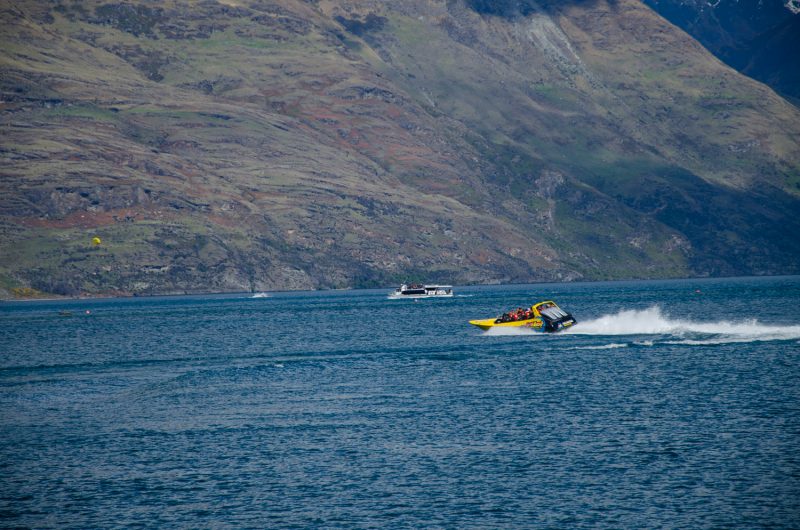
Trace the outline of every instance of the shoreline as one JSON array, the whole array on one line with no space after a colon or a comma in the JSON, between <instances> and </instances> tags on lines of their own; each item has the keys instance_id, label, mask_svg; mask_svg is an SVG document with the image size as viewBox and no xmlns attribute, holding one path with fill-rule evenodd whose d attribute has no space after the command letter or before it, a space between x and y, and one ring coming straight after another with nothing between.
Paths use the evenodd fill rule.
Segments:
<instances>
[{"instance_id":1,"label":"shoreline","mask_svg":"<svg viewBox=\"0 0 800 530\"><path fill-rule=\"evenodd\" d=\"M346 291L381 289L392 290L397 286L387 286L385 287L356 287L329 289L262 290L248 291L211 291L150 293L146 294L130 293L84 294L73 296L64 296L48 294L41 297L16 297L10 298L0 297L0 303L32 302L85 301L109 299L124 299L170 297L193 296L250 295L260 293L266 293L270 294L283 293ZM547 281L475 284L465 285L454 285L454 288L468 288L498 286L535 285L564 285L593 283L604 284L608 283L639 282L708 281L728 279L765 279L788 278L800 278L798 274L780 274L776 275L713 276L673 278L623 279L615 280L576 280L559 282Z\"/></svg>"}]
</instances>

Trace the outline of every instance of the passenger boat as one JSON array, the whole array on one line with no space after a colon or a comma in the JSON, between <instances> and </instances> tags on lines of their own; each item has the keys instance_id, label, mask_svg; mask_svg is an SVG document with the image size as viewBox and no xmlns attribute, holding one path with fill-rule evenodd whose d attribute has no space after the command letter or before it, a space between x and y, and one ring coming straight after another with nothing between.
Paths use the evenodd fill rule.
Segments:
<instances>
[{"instance_id":1,"label":"passenger boat","mask_svg":"<svg viewBox=\"0 0 800 530\"><path fill-rule=\"evenodd\" d=\"M394 291L389 294L389 298L396 299L412 298L453 297L453 291L452 286L446 285L425 285L416 283L410 284L403 284Z\"/></svg>"},{"instance_id":2,"label":"passenger boat","mask_svg":"<svg viewBox=\"0 0 800 530\"><path fill-rule=\"evenodd\" d=\"M562 310L552 301L545 301L534 304L529 308L512 311L495 318L473 320L469 323L485 330L495 327L522 327L541 332L556 332L573 326L576 322L572 315Z\"/></svg>"}]
</instances>

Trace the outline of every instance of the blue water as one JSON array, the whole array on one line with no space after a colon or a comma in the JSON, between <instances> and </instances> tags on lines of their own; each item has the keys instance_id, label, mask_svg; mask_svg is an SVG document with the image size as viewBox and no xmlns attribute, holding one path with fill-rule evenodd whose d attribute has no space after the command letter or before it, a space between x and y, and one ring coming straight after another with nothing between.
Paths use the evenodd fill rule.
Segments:
<instances>
[{"instance_id":1,"label":"blue water","mask_svg":"<svg viewBox=\"0 0 800 530\"><path fill-rule=\"evenodd\" d=\"M0 303L0 526L60 527L321 528L800 528L800 277L568 284L459 288L455 299L387 301L388 290L282 293L254 299L247 295L13 303ZM569 334L548 335L525 332L485 333L467 324L468 319L486 317L545 298L555 300L580 321Z\"/></svg>"}]
</instances>

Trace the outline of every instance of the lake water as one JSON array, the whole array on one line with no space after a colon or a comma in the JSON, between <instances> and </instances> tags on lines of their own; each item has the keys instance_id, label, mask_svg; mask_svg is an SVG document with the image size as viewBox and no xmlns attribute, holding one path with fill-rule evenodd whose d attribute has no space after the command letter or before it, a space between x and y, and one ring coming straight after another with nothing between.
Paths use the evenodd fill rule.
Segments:
<instances>
[{"instance_id":1,"label":"lake water","mask_svg":"<svg viewBox=\"0 0 800 530\"><path fill-rule=\"evenodd\" d=\"M419 301L387 299L388 290L276 293L260 299L242 295L13 303L0 303L0 526L97 528L127 526L209 528L798 528L800 524L800 277L529 285L457 288L455 298ZM554 299L580 321L569 333L548 335L525 332L485 333L466 323L543 299Z\"/></svg>"}]
</instances>

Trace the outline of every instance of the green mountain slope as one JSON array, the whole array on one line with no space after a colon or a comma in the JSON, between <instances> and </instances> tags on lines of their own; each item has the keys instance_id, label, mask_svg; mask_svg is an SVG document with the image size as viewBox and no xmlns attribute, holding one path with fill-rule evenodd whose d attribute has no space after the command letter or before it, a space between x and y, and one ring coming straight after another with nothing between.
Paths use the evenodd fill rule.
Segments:
<instances>
[{"instance_id":1,"label":"green mountain slope","mask_svg":"<svg viewBox=\"0 0 800 530\"><path fill-rule=\"evenodd\" d=\"M27 287L46 293L154 293L388 285L407 278L462 283L799 272L800 114L770 90L724 66L690 38L638 2L439 2L428 0L398 3L281 0L276 2L107 3L99 2L23 3L1 9L2 166L0 204L0 286L8 292Z\"/></svg>"}]
</instances>

